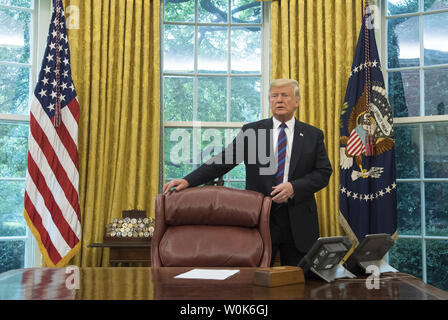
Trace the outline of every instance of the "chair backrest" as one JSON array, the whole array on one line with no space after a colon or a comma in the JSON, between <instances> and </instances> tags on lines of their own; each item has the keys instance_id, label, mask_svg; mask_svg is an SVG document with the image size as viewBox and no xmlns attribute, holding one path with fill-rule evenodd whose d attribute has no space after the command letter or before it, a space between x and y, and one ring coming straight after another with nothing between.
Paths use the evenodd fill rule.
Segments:
<instances>
[{"instance_id":1,"label":"chair backrest","mask_svg":"<svg viewBox=\"0 0 448 320\"><path fill-rule=\"evenodd\" d=\"M271 244L269 228L269 218L271 203L271 198L257 192L217 186L203 186L205 187L190 188L167 195L156 195L155 229L152 240L151 255L152 267L169 266L212 267L268 267L271 259Z\"/></svg>"}]
</instances>

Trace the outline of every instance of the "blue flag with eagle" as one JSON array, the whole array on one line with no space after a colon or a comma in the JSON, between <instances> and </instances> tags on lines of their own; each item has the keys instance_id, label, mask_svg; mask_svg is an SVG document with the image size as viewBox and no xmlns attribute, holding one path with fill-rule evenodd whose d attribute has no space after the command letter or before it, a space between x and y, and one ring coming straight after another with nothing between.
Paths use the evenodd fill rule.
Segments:
<instances>
[{"instance_id":1,"label":"blue flag with eagle","mask_svg":"<svg viewBox=\"0 0 448 320\"><path fill-rule=\"evenodd\" d=\"M387 233L396 237L397 223L397 193L394 147L393 115L387 98L386 93L371 17L366 14L363 19L341 114L340 145L340 206L339 223L355 244L361 242L367 234Z\"/></svg>"}]
</instances>

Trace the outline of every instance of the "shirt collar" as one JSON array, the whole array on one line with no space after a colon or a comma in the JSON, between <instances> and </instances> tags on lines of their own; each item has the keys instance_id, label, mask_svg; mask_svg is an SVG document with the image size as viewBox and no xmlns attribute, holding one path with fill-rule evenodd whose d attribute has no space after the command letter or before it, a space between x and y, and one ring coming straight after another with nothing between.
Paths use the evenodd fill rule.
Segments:
<instances>
[{"instance_id":1,"label":"shirt collar","mask_svg":"<svg viewBox=\"0 0 448 320\"><path fill-rule=\"evenodd\" d=\"M291 119L285 122L285 123L287 126L287 128L293 131L294 129L295 121L295 117L292 117ZM279 128L279 127L282 123L274 117L272 117L273 121L273 128L275 129Z\"/></svg>"}]
</instances>

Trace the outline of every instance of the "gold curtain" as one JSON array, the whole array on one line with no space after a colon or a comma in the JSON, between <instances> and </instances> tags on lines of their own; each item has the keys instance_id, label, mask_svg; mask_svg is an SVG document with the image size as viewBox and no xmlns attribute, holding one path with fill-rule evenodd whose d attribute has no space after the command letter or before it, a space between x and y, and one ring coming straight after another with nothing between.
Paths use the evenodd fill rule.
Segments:
<instances>
[{"instance_id":1,"label":"gold curtain","mask_svg":"<svg viewBox=\"0 0 448 320\"><path fill-rule=\"evenodd\" d=\"M336 217L339 210L339 118L358 37L363 13L363 0L285 0L277 1L273 0L271 7L271 79L282 78L292 78L299 81L301 96L301 102L296 116L299 120L320 128L325 133L325 142L333 169L333 173L328 187L321 191L316 195L318 207L321 236L333 236L342 234Z\"/></svg>"},{"instance_id":2,"label":"gold curtain","mask_svg":"<svg viewBox=\"0 0 448 320\"><path fill-rule=\"evenodd\" d=\"M148 216L154 216L154 197L158 193L159 181L160 96L160 18L160 0L64 0L68 27L79 25L79 29L69 29L68 34L71 56L72 74L80 105L79 134L78 146L79 158L79 188L82 219L82 245L80 253L70 262L79 266L107 266L108 262L107 250L88 248L89 244L102 241L105 225L116 217L121 217L122 210L135 209L146 210Z\"/></svg>"}]
</instances>

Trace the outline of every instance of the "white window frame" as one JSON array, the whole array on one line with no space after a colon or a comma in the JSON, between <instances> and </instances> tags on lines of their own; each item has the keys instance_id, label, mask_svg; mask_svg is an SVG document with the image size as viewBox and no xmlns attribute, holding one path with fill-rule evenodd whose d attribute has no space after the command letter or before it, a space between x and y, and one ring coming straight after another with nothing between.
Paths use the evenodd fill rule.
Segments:
<instances>
[{"instance_id":1,"label":"white window frame","mask_svg":"<svg viewBox=\"0 0 448 320\"><path fill-rule=\"evenodd\" d=\"M41 67L41 63L45 49L51 15L51 0L32 0L33 8L26 8L0 4L0 8L7 9L12 9L31 13L32 22L30 39L31 43L30 53L31 59L31 63L20 63L0 61L0 65L8 64L14 66L27 67L31 70L30 75L29 104L34 93L34 89ZM21 240L25 241L24 268L37 267L41 266L41 255L34 237L29 228L27 227L25 236L12 236L4 237L0 236L0 241L4 241ZM30 115L6 114L0 113L0 123L21 124L29 124L30 120ZM25 178L0 178L1 181L25 181Z\"/></svg>"},{"instance_id":2,"label":"white window frame","mask_svg":"<svg viewBox=\"0 0 448 320\"><path fill-rule=\"evenodd\" d=\"M231 78L252 76L253 77L257 76L261 77L261 94L260 101L261 105L260 116L260 120L269 117L268 90L269 90L270 72L269 65L270 59L270 3L266 2L262 2L262 21L258 24L251 24L249 26L260 27L262 31L261 47L262 51L261 62L261 73L239 75L234 73L230 75ZM193 157L199 152L196 148L197 132L196 128L214 128L237 129L241 128L246 122L237 122L187 121L164 121L162 131L166 128L193 128ZM230 18L226 24L203 23L197 22L197 16L194 22L164 22L164 13L161 11L161 52L163 52L164 44L164 25L187 25L195 27L194 54L194 65L197 66L198 52L196 35L199 27L206 26L219 27L227 27L230 34L231 30L231 26L240 26L236 23L232 23ZM227 78L227 87L230 88L230 80L228 72L224 74L202 73L196 72L196 67L194 73L172 73L163 71L163 53L161 59L161 107L162 105L161 115L163 115L163 96L163 80L165 76L186 76L194 78L193 85L194 92L197 92L197 82L198 76L210 76ZM197 97L195 93L193 96L193 116L197 116ZM227 119L230 119L229 110L230 112L230 94L228 94L226 107ZM225 182L233 182L246 181L243 179L231 179L227 178ZM229 53L227 62L229 67L231 57ZM159 153L163 158L163 150ZM164 144L163 137L160 144ZM229 52L231 44L229 40ZM165 177L161 177L162 182ZM167 181L172 180L167 177ZM197 15L197 9L194 14ZM228 1L230 6L231 0ZM248 24L240 24L244 26Z\"/></svg>"},{"instance_id":3,"label":"white window frame","mask_svg":"<svg viewBox=\"0 0 448 320\"><path fill-rule=\"evenodd\" d=\"M424 71L432 69L447 68L448 64L424 66L423 21L424 16L448 12L448 8L439 10L429 11L424 12L424 0L419 0L419 8L418 12L387 16L387 0L381 0L381 53L381 58L386 88L388 92L388 72L395 72L411 70L419 70L420 84L420 114L424 114L425 96ZM431 123L435 124L440 123L448 123L448 115L434 115L432 116L394 117L393 121L395 125L406 125L413 124L418 126L419 130L419 166L420 174L419 178L397 178L397 182L418 182L420 185L420 218L421 222L420 231L420 235L399 235L399 239L417 239L421 241L422 248L421 252L422 264L422 279L426 284L427 280L427 263L426 240L444 240L448 241L448 236L432 236L426 235L426 224L425 183L430 182L448 182L448 178L424 178L424 148L423 125ZM420 16L419 23L420 61L418 66L413 67L393 68L388 68L387 43L387 20L395 18L400 18L413 17ZM399 137L394 138L399 140Z\"/></svg>"}]
</instances>

